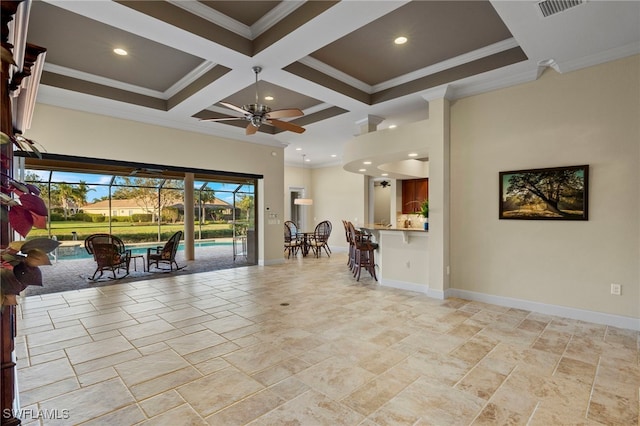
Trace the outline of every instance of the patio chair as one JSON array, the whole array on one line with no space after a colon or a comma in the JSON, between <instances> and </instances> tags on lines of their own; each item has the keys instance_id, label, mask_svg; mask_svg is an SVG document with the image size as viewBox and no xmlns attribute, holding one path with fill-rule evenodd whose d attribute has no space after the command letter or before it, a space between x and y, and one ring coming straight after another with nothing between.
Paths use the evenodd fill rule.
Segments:
<instances>
[{"instance_id":1,"label":"patio chair","mask_svg":"<svg viewBox=\"0 0 640 426\"><path fill-rule=\"evenodd\" d=\"M150 271L151 264L155 264L157 269L166 270L168 268L162 268L158 265L164 263L169 265L169 271L173 271L174 264L176 269L176 270L183 269L177 263L175 259L179 244L180 241L183 235L182 231L175 232L163 246L158 246L154 248L147 248L147 271Z\"/></svg>"},{"instance_id":2,"label":"patio chair","mask_svg":"<svg viewBox=\"0 0 640 426\"><path fill-rule=\"evenodd\" d=\"M84 244L88 253L92 255L97 264L97 267L93 275L90 279L94 281L102 277L104 271L111 271L113 275L113 279L118 279L126 277L129 273L129 267L131 255L131 251L126 249L122 240L114 235L102 233L93 234L86 238ZM121 270L125 270L125 274L119 277L116 273ZM98 271L101 274L96 278Z\"/></svg>"}]
</instances>

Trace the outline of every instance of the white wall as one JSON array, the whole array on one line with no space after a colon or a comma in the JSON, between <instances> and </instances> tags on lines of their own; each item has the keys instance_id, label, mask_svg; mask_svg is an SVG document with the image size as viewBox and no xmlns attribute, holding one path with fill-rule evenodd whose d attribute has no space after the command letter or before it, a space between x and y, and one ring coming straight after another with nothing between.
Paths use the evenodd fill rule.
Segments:
<instances>
[{"instance_id":1,"label":"white wall","mask_svg":"<svg viewBox=\"0 0 640 426\"><path fill-rule=\"evenodd\" d=\"M284 183L283 148L253 144L115 118L41 104L37 103L31 129L24 135L42 144L48 153L128 161L263 175L264 179L258 183L258 234L260 243L258 260L262 264L282 262L283 233L281 224L270 224L265 221L264 213L266 207L280 218L284 217L284 198L282 190Z\"/></svg>"},{"instance_id":2,"label":"white wall","mask_svg":"<svg viewBox=\"0 0 640 426\"><path fill-rule=\"evenodd\" d=\"M550 69L535 82L455 101L451 108L451 287L473 292L640 319L640 124L640 55L610 63L566 74L558 74ZM498 220L498 173L502 171L590 164L589 221L573 221ZM622 284L622 296L610 295L610 283Z\"/></svg>"}]
</instances>

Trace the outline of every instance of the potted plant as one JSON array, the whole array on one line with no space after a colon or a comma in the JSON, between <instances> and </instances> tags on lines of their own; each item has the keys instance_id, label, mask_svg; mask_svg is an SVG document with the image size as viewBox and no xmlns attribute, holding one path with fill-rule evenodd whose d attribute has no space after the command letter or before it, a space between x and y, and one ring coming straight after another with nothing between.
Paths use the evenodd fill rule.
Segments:
<instances>
[{"instance_id":1,"label":"potted plant","mask_svg":"<svg viewBox=\"0 0 640 426\"><path fill-rule=\"evenodd\" d=\"M428 230L428 226L429 208L429 203L428 199L426 199L421 203L420 208L420 214L423 218L424 224L424 231Z\"/></svg>"},{"instance_id":2,"label":"potted plant","mask_svg":"<svg viewBox=\"0 0 640 426\"><path fill-rule=\"evenodd\" d=\"M35 285L42 286L42 276L38 266L52 264L47 254L59 246L59 242L46 238L37 238L27 241L13 241L9 243L3 241L0 250L0 305L16 305L16 296L29 285ZM27 184L18 181L5 172L9 170L11 161L3 153L0 159L2 166L0 193L0 215L4 227L8 223L13 230L25 238L32 228L46 228L47 208L43 200L39 197L40 191L35 185ZM0 144L13 144L18 150L29 151L39 154L34 142L23 137L14 135L10 136L2 132L0 136Z\"/></svg>"}]
</instances>

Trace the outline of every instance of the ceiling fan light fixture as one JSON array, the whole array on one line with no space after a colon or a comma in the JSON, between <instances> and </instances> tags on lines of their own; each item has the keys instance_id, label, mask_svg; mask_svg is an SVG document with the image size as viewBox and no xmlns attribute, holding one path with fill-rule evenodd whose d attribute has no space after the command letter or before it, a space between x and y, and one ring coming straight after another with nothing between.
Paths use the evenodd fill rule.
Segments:
<instances>
[{"instance_id":1,"label":"ceiling fan light fixture","mask_svg":"<svg viewBox=\"0 0 640 426\"><path fill-rule=\"evenodd\" d=\"M221 105L243 115L242 117L229 117L205 119L201 121L222 121L243 120L250 121L246 128L245 135L251 135L256 134L257 130L261 125L266 124L277 128L281 130L291 131L297 133L302 133L306 130L300 126L288 121L281 121L280 118L290 118L303 116L305 112L296 108L273 110L268 106L260 103L258 87L258 75L263 68L254 65L253 70L255 74L255 87L256 91L255 98L255 103L247 104L240 107L225 101L218 101Z\"/></svg>"}]
</instances>

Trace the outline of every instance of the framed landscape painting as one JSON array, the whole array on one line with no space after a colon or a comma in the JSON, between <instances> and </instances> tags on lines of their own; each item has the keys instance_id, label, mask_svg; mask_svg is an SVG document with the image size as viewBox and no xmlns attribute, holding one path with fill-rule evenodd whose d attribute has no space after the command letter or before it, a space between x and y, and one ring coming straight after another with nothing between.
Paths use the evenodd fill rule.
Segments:
<instances>
[{"instance_id":1,"label":"framed landscape painting","mask_svg":"<svg viewBox=\"0 0 640 426\"><path fill-rule=\"evenodd\" d=\"M589 165L499 172L500 199L499 210L499 219L571 220L588 220L588 187Z\"/></svg>"}]
</instances>

